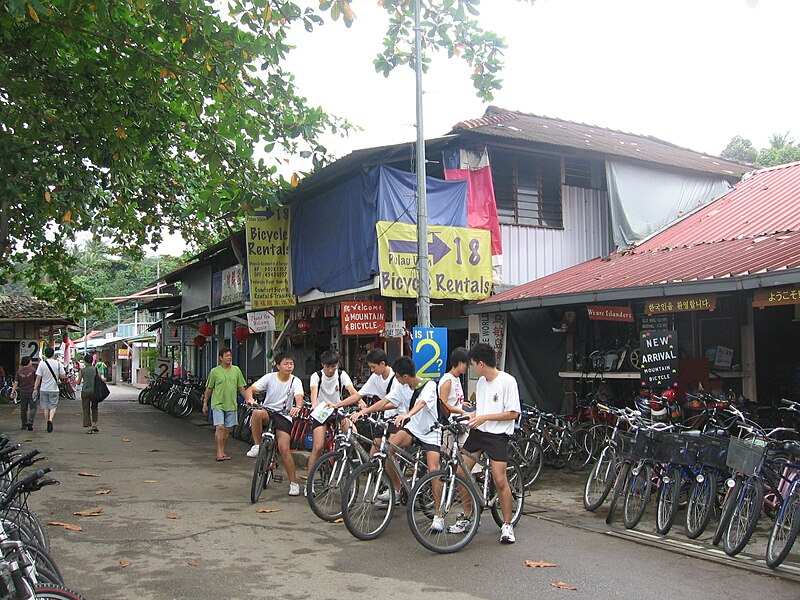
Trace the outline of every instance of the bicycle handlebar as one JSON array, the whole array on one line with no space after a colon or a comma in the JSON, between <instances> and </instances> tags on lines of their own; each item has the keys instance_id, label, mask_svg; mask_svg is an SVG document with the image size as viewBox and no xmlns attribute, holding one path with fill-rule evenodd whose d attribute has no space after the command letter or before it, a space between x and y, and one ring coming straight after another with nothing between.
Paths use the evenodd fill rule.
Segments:
<instances>
[{"instance_id":1,"label":"bicycle handlebar","mask_svg":"<svg viewBox=\"0 0 800 600\"><path fill-rule=\"evenodd\" d=\"M21 493L35 489L33 484L44 477L48 473L53 470L49 467L44 467L37 470L21 480L12 484L8 489L0 502L0 510L6 510L12 503Z\"/></svg>"}]
</instances>

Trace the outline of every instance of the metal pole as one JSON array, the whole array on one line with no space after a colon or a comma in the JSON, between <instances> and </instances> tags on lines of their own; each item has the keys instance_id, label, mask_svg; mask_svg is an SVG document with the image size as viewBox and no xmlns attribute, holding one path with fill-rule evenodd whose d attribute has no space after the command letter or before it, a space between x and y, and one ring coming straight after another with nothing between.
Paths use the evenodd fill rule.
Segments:
<instances>
[{"instance_id":1,"label":"metal pole","mask_svg":"<svg viewBox=\"0 0 800 600\"><path fill-rule=\"evenodd\" d=\"M415 0L414 15L415 39L416 112L416 123L417 135L416 148L417 162L416 166L417 190L418 274L417 326L422 327L430 327L430 304L427 220L426 171L425 145L423 123L422 57L422 30L420 22L420 8L421 0Z\"/></svg>"}]
</instances>

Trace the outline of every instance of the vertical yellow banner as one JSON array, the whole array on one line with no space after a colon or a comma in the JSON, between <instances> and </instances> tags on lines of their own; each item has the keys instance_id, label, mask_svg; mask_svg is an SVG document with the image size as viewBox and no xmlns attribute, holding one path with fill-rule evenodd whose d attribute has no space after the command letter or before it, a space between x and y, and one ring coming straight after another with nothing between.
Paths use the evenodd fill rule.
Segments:
<instances>
[{"instance_id":1,"label":"vertical yellow banner","mask_svg":"<svg viewBox=\"0 0 800 600\"><path fill-rule=\"evenodd\" d=\"M290 266L289 208L282 207L275 210L270 217L262 216L246 217L246 238L251 307L256 310L278 306L290 306L296 303L291 291Z\"/></svg>"}]
</instances>

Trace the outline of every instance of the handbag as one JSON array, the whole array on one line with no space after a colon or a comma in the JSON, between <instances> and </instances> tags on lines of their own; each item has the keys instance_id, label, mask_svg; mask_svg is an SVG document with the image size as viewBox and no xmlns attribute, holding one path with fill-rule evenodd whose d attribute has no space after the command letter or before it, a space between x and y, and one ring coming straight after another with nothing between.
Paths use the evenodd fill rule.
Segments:
<instances>
[{"instance_id":1,"label":"handbag","mask_svg":"<svg viewBox=\"0 0 800 600\"><path fill-rule=\"evenodd\" d=\"M96 367L96 375L93 390L96 402L100 403L110 395L110 391L107 386L104 380L100 376L99 371Z\"/></svg>"}]
</instances>

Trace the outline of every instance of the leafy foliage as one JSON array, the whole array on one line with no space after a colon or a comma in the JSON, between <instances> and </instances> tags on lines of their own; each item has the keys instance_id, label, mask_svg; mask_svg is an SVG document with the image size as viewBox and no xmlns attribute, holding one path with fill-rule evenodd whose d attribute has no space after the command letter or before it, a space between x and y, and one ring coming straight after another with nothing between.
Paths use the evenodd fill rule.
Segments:
<instances>
[{"instance_id":1,"label":"leafy foliage","mask_svg":"<svg viewBox=\"0 0 800 600\"><path fill-rule=\"evenodd\" d=\"M733 137L720 156L751 164L755 163L758 152L753 146L750 140L737 135Z\"/></svg>"},{"instance_id":2,"label":"leafy foliage","mask_svg":"<svg viewBox=\"0 0 800 600\"><path fill-rule=\"evenodd\" d=\"M739 160L753 164L758 167L768 167L800 161L800 147L796 146L794 140L790 138L790 132L784 133L775 133L769 136L769 147L757 151L750 140L739 136L734 136L731 141L721 155L725 157Z\"/></svg>"}]
</instances>

